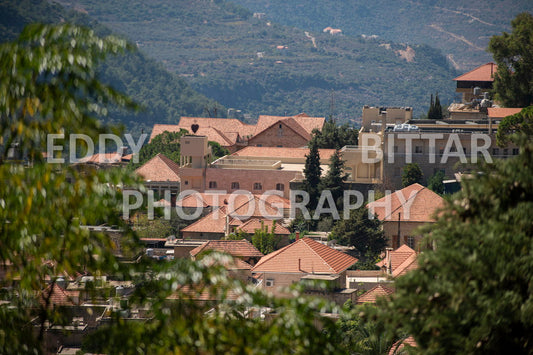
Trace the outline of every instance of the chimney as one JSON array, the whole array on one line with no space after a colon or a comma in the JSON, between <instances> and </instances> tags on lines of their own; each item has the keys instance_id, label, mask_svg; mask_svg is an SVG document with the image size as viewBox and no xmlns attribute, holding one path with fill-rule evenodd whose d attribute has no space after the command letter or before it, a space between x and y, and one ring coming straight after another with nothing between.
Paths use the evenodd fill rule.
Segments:
<instances>
[{"instance_id":1,"label":"chimney","mask_svg":"<svg viewBox=\"0 0 533 355\"><path fill-rule=\"evenodd\" d=\"M298 241L300 237L300 232L298 231L296 231L295 238L296 241Z\"/></svg>"},{"instance_id":2,"label":"chimney","mask_svg":"<svg viewBox=\"0 0 533 355\"><path fill-rule=\"evenodd\" d=\"M392 265L391 256L391 252L393 249L388 247L387 249L386 247L386 270L387 274L392 275Z\"/></svg>"}]
</instances>

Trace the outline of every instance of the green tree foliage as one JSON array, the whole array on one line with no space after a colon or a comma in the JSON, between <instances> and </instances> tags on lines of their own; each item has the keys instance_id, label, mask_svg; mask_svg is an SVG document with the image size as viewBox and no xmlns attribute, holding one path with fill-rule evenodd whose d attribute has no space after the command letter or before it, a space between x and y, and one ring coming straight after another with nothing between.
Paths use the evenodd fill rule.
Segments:
<instances>
[{"instance_id":1,"label":"green tree foliage","mask_svg":"<svg viewBox=\"0 0 533 355\"><path fill-rule=\"evenodd\" d=\"M3 299L12 302L7 306L0 307L0 322L3 326L0 338L0 353L31 353L40 351L44 334L44 323L48 320L58 322L60 312L50 304L51 293L43 297L43 302L38 302L46 278L52 279L52 285L60 274L75 275L77 271L125 273L124 267L117 262L112 252L116 246L105 234L89 232L84 226L104 223L124 228L126 239L120 248L127 248L127 240L134 240L117 212L122 204L121 192L110 187L124 183L134 187L136 183L115 171L80 173L74 168L43 162L41 152L45 150L47 134L66 134L83 133L94 139L100 133L111 133L110 127L103 126L96 118L105 113L108 103L133 107L131 101L111 88L100 83L95 75L95 65L107 53L116 53L127 47L125 41L113 37L99 38L90 30L66 25L54 27L35 25L26 28L16 41L0 45L0 65L3 74L0 78L0 144L2 156L0 160L0 180L7 183L0 184L0 263L18 266L14 273L7 275L7 283L17 279L12 288L4 289ZM13 142L17 143L26 158L33 160L27 167L6 161L6 152ZM34 337L30 320L37 316L41 325L39 333Z\"/></svg>"},{"instance_id":2,"label":"green tree foliage","mask_svg":"<svg viewBox=\"0 0 533 355\"><path fill-rule=\"evenodd\" d=\"M342 125L338 125L335 120L331 119L325 122L322 130L314 129L312 133L312 142L320 149L340 149L347 145L357 145L358 141L358 131L346 123Z\"/></svg>"},{"instance_id":3,"label":"green tree foliage","mask_svg":"<svg viewBox=\"0 0 533 355\"><path fill-rule=\"evenodd\" d=\"M511 22L512 28L512 33L505 32L498 36L493 36L490 40L488 50L492 53L498 67L495 77L493 89L496 95L496 99L507 107L526 107L533 104L533 14L524 12L516 16L517 17Z\"/></svg>"},{"instance_id":4,"label":"green tree foliage","mask_svg":"<svg viewBox=\"0 0 533 355\"><path fill-rule=\"evenodd\" d=\"M402 171L402 186L405 187L411 185L415 183L421 183L423 179L423 175L422 171L420 167L417 163L410 163L406 165L405 165Z\"/></svg>"},{"instance_id":5,"label":"green tree foliage","mask_svg":"<svg viewBox=\"0 0 533 355\"><path fill-rule=\"evenodd\" d=\"M252 236L251 240L253 245L262 253L266 255L276 250L280 239L279 237L275 235L275 229L276 223L274 220L269 233L268 226L265 226L263 222L261 224L261 228L256 230Z\"/></svg>"},{"instance_id":6,"label":"green tree foliage","mask_svg":"<svg viewBox=\"0 0 533 355\"><path fill-rule=\"evenodd\" d=\"M326 175L321 179L320 188L321 191L326 190L330 191L334 200L337 210L342 210L343 206L343 202L344 184L348 176L348 175L343 172L344 168L344 162L341 158L340 151L337 149L330 159L329 169Z\"/></svg>"},{"instance_id":7,"label":"green tree foliage","mask_svg":"<svg viewBox=\"0 0 533 355\"><path fill-rule=\"evenodd\" d=\"M309 194L309 201L308 206L311 210L315 209L317 205L320 192L320 185L322 170L320 166L320 157L317 144L313 142L309 142L309 153L306 157L304 172L305 179L303 183L303 190Z\"/></svg>"},{"instance_id":8,"label":"green tree foliage","mask_svg":"<svg viewBox=\"0 0 533 355\"><path fill-rule=\"evenodd\" d=\"M362 314L375 313L375 306L371 304L355 306L349 301L343 306L347 311L338 321L336 324L342 334L339 340L341 346L347 354L352 354L379 355L388 354L394 343L395 339L391 333L385 331L385 325L380 319L370 319L361 317Z\"/></svg>"},{"instance_id":9,"label":"green tree foliage","mask_svg":"<svg viewBox=\"0 0 533 355\"><path fill-rule=\"evenodd\" d=\"M428 179L428 188L435 192L439 194L443 194L444 192L444 183L443 185L444 174L443 172L439 170L432 176Z\"/></svg>"},{"instance_id":10,"label":"green tree foliage","mask_svg":"<svg viewBox=\"0 0 533 355\"><path fill-rule=\"evenodd\" d=\"M369 218L369 212L366 207L362 207L350 211L350 215L348 219L341 218L335 225L329 236L330 239L335 239L339 245L353 246L362 255L375 255L379 253L385 248L387 241L381 227L381 221L374 216L374 218Z\"/></svg>"},{"instance_id":11,"label":"green tree foliage","mask_svg":"<svg viewBox=\"0 0 533 355\"><path fill-rule=\"evenodd\" d=\"M161 269L161 265L153 265L154 272L144 276L131 301L139 305L149 301L153 310L153 320L144 322L114 320L111 326L100 329L86 341L83 350L93 353L132 354L136 353L153 354L276 354L289 352L295 354L338 354L343 352L336 340L342 336L332 320L317 315L320 310L333 310L332 305L320 300L307 300L302 287L295 286L292 298L277 298L267 295L254 285L244 285L229 275L225 267L234 263L231 256L207 252L197 263L182 258ZM193 298L199 295L210 295L219 302L198 302ZM261 318L259 312L266 312L266 320ZM313 324L318 321L323 328L321 330Z\"/></svg>"},{"instance_id":12,"label":"green tree foliage","mask_svg":"<svg viewBox=\"0 0 533 355\"><path fill-rule=\"evenodd\" d=\"M9 182L0 184L0 264L17 266L3 278L10 287L2 290L1 299L10 303L0 305L0 353L11 354L53 352L57 349L43 349L47 321L54 325L63 324L60 309L51 307L52 292L47 295L39 293L49 278L54 285L59 275L74 275L80 271L93 275L109 275L123 279L131 279L137 286L129 304L150 312L146 322L132 322L125 320L122 311L112 311L109 325L88 336L84 346L94 352L120 354L144 353L157 354L280 353L289 350L297 354L337 354L340 349L332 339L339 337L332 321L318 315L319 311L335 309L325 301L305 299L300 290L295 290L295 297L282 300L266 295L254 286L247 286L229 277L225 269L232 260L225 256L204 257L200 263L187 260L164 263L158 263L148 258L132 264L119 262L113 252L124 255L136 238L124 223L119 212L122 205L122 192L115 187L124 185L141 188L121 171L88 171L81 173L67 166L39 161L47 133L84 133L94 138L98 133L109 133L111 128L102 126L95 118L103 113L108 104L133 106L127 98L99 82L94 67L104 54L125 49L125 42L113 37L99 38L90 30L69 25L55 26L36 25L26 28L17 41L0 46L0 63L3 74L0 78L0 121L2 128L3 159L0 164L0 181ZM33 162L26 167L5 160L6 146L15 140ZM82 226L92 224L116 225L124 231L124 237L118 244L102 233L93 233ZM192 299L206 289L219 300L218 304L197 302ZM270 308L274 312L271 322L252 316L252 311ZM317 328L314 322L319 322L324 328Z\"/></svg>"},{"instance_id":13,"label":"green tree foliage","mask_svg":"<svg viewBox=\"0 0 533 355\"><path fill-rule=\"evenodd\" d=\"M502 120L498 126L498 130L496 136L497 144L502 147L506 146L510 142L516 139L516 134L521 133L525 134L529 138L533 137L533 106L530 106L523 109L519 113L506 117Z\"/></svg>"},{"instance_id":14,"label":"green tree foliage","mask_svg":"<svg viewBox=\"0 0 533 355\"><path fill-rule=\"evenodd\" d=\"M413 336L423 354L491 354L504 353L527 354L533 353L533 257L532 251L533 229L533 168L530 163L533 159L533 145L523 139L520 155L512 159L498 161L483 169L483 173L462 182L462 190L456 194L453 200L447 202L435 225L429 228L427 237L436 245L436 249L424 251L419 257L419 268L398 279L396 283L396 293L392 302L384 305L382 316L391 321L390 326Z\"/></svg>"}]
</instances>

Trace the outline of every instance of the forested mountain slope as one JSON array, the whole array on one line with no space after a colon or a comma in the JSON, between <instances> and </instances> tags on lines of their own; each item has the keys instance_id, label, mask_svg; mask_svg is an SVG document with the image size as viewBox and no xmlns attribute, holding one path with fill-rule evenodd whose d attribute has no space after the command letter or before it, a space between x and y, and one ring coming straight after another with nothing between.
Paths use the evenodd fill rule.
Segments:
<instances>
[{"instance_id":1,"label":"forested mountain slope","mask_svg":"<svg viewBox=\"0 0 533 355\"><path fill-rule=\"evenodd\" d=\"M103 1L93 0L63 0L62 3L81 13L87 14L137 43L141 51L163 63L165 67L183 77L198 91L228 107L239 109L255 118L260 114L290 115L302 112L317 116L333 116L345 121L361 116L362 105L411 106L415 107L415 116L426 112L430 94L438 91L444 104L451 101L453 93L453 79L458 73L438 50L426 45L401 45L379 39L331 35L322 31L310 32L276 23L270 20L254 17L252 12L226 1L188 0L159 0L155 1L129 0Z\"/></svg>"},{"instance_id":2,"label":"forested mountain slope","mask_svg":"<svg viewBox=\"0 0 533 355\"><path fill-rule=\"evenodd\" d=\"M147 133L154 123L177 123L181 115L194 116L205 116L206 108L221 107L220 111L224 112L221 105L209 99L192 89L186 81L167 71L162 64L153 59L146 57L142 52L138 51L115 57L109 57L100 69L103 81L108 83L132 97L141 105L141 111L137 113L111 111L107 120L124 123L131 130L138 134L143 128ZM27 0L15 1L5 0L0 2L0 42L11 40L15 38L25 25L33 22L56 23L67 21L89 26L104 34L110 34L110 30L98 24L83 13L70 11L57 4L53 4L43 0Z\"/></svg>"},{"instance_id":3,"label":"forested mountain slope","mask_svg":"<svg viewBox=\"0 0 533 355\"><path fill-rule=\"evenodd\" d=\"M526 11L533 12L533 1L529 0L404 0L324 0L318 1L296 0L232 0L254 12L264 13L267 19L280 23L318 32L329 26L341 30L346 35L352 36L369 35L377 35L385 40L413 44L427 44L439 49L462 71L468 70L492 60L490 54L486 52L489 38L504 31L510 31L510 22L518 13Z\"/></svg>"}]
</instances>

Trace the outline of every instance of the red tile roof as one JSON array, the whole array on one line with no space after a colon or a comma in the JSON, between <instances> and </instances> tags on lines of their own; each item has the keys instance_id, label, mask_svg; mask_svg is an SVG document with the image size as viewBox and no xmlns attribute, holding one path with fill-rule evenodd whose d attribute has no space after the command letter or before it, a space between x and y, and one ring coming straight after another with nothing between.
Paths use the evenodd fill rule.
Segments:
<instances>
[{"instance_id":1,"label":"red tile roof","mask_svg":"<svg viewBox=\"0 0 533 355\"><path fill-rule=\"evenodd\" d=\"M394 288L392 287L379 284L369 290L363 294L357 299L357 303L376 303L377 298L380 297L385 297L395 292Z\"/></svg>"},{"instance_id":2,"label":"red tile roof","mask_svg":"<svg viewBox=\"0 0 533 355\"><path fill-rule=\"evenodd\" d=\"M205 243L197 247L190 251L190 255L194 257L195 256L204 251L211 250L227 253L233 256L238 257L262 257L263 255L260 251L255 248L248 240L244 239L240 240L212 240Z\"/></svg>"},{"instance_id":3,"label":"red tile roof","mask_svg":"<svg viewBox=\"0 0 533 355\"><path fill-rule=\"evenodd\" d=\"M393 277L401 276L410 271L418 268L417 259L417 253L411 248L404 244L397 249L389 252L390 254L390 258L392 274ZM387 268L388 261L386 256L385 258L376 264L379 267L383 268Z\"/></svg>"},{"instance_id":4,"label":"red tile roof","mask_svg":"<svg viewBox=\"0 0 533 355\"><path fill-rule=\"evenodd\" d=\"M238 229L244 232L252 235L255 231L268 226L268 231L271 232L273 222L272 220L268 220L257 218L252 218L239 226ZM290 231L278 223L275 223L275 229L274 234L279 235L289 235Z\"/></svg>"},{"instance_id":5,"label":"red tile roof","mask_svg":"<svg viewBox=\"0 0 533 355\"><path fill-rule=\"evenodd\" d=\"M146 181L157 181L161 182L166 181L171 181L176 182L180 181L179 174L178 176L179 165L164 155L159 153L139 168L135 170L135 173L142 177Z\"/></svg>"},{"instance_id":6,"label":"red tile roof","mask_svg":"<svg viewBox=\"0 0 533 355\"><path fill-rule=\"evenodd\" d=\"M522 109L523 108L501 108L491 107L493 108L488 108L488 116L492 118L502 118L519 113Z\"/></svg>"},{"instance_id":7,"label":"red tile roof","mask_svg":"<svg viewBox=\"0 0 533 355\"><path fill-rule=\"evenodd\" d=\"M299 240L263 257L255 266L252 270L253 273L270 272L305 273L328 274L338 274L344 271L357 262L357 259L349 255L336 250L309 238L303 238Z\"/></svg>"},{"instance_id":8,"label":"red tile roof","mask_svg":"<svg viewBox=\"0 0 533 355\"><path fill-rule=\"evenodd\" d=\"M481 81L490 82L494 81L494 75L497 70L497 65L491 62L480 66L452 80L455 81Z\"/></svg>"},{"instance_id":9,"label":"red tile roof","mask_svg":"<svg viewBox=\"0 0 533 355\"><path fill-rule=\"evenodd\" d=\"M409 222L430 222L434 221L434 213L440 208L444 206L444 199L433 191L417 183L416 183L395 192L368 204L367 207L372 212L376 214L381 221L397 221L400 213L400 221Z\"/></svg>"},{"instance_id":10,"label":"red tile roof","mask_svg":"<svg viewBox=\"0 0 533 355\"><path fill-rule=\"evenodd\" d=\"M122 156L122 154L117 152L112 152L114 153L97 153L93 155L79 159L80 164L81 163L86 163L107 164L112 164L119 163L123 161Z\"/></svg>"},{"instance_id":11,"label":"red tile roof","mask_svg":"<svg viewBox=\"0 0 533 355\"><path fill-rule=\"evenodd\" d=\"M255 126L246 124L237 119L217 118L183 117L181 117L180 121L177 125L159 124L155 124L150 137L150 141L156 136L166 131L171 132L177 132L181 129L184 129L193 134L191 127L193 124L197 124L199 128L195 134L199 134L207 136L209 141L215 141L219 143L223 146L227 146L235 144L237 137L245 137L253 134Z\"/></svg>"},{"instance_id":12,"label":"red tile roof","mask_svg":"<svg viewBox=\"0 0 533 355\"><path fill-rule=\"evenodd\" d=\"M77 305L77 301L79 300L79 291L68 291L64 289L55 283L49 285L42 291L39 298L39 302L42 306L46 306L46 298L50 297L49 303L50 307L57 306L72 306Z\"/></svg>"},{"instance_id":13,"label":"red tile roof","mask_svg":"<svg viewBox=\"0 0 533 355\"><path fill-rule=\"evenodd\" d=\"M388 354L390 355L401 354L405 353L405 345L407 345L407 347L417 347L417 344L415 340L412 336L410 336L405 339L401 340L399 340L394 343L390 350Z\"/></svg>"},{"instance_id":14,"label":"red tile roof","mask_svg":"<svg viewBox=\"0 0 533 355\"><path fill-rule=\"evenodd\" d=\"M304 113L302 113L295 116L278 116L260 115L257 122L253 135L255 136L269 127L281 120L286 120L291 118L310 135L315 128L321 130L323 126L325 121L325 117L310 117Z\"/></svg>"}]
</instances>

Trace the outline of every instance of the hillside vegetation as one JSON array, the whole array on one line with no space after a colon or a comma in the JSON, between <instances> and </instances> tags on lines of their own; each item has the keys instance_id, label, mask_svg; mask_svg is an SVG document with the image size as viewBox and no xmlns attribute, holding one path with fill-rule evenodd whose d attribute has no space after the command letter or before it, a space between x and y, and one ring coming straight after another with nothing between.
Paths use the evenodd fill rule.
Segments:
<instances>
[{"instance_id":1,"label":"hillside vegetation","mask_svg":"<svg viewBox=\"0 0 533 355\"><path fill-rule=\"evenodd\" d=\"M503 31L510 31L510 22L518 13L526 11L533 12L533 0L474 0L470 1L458 0L333 0L310 1L300 0L235 0L233 1L248 8L252 11L264 13L267 19L280 23L318 32L328 27L341 29L343 34L354 37L364 35L376 35L385 40L412 44L417 43L430 45L441 50L461 71L470 70L479 65L493 60L486 50L490 36L499 35Z\"/></svg>"},{"instance_id":2,"label":"hillside vegetation","mask_svg":"<svg viewBox=\"0 0 533 355\"><path fill-rule=\"evenodd\" d=\"M373 38L334 36L321 32L307 32L302 29L279 25L273 21L254 17L252 12L229 2L219 0L213 1L160 0L156 1L122 0L107 2L92 0L72 0L67 3L74 10L85 13L137 43L141 51L162 63L165 67L186 79L196 90L228 107L239 109L255 118L260 114L290 115L302 112L317 116L334 116L345 122L360 116L362 105L403 106L414 106L416 115L425 113L429 104L430 93L439 91L443 104L450 103L454 89L452 79L458 74L439 51L427 45L401 45Z\"/></svg>"},{"instance_id":3,"label":"hillside vegetation","mask_svg":"<svg viewBox=\"0 0 533 355\"><path fill-rule=\"evenodd\" d=\"M137 113L115 110L110 112L107 121L125 124L127 128L137 134L143 130L148 133L154 123L177 123L181 115L190 116L205 116L207 108L223 106L193 90L185 80L169 72L159 63L153 59L146 57L140 50L109 58L99 69L103 81L112 85L132 98L141 105L141 110ZM0 42L9 41L16 37L25 25L33 22L56 23L66 21L89 26L104 34L110 34L110 30L96 22L82 13L69 11L57 4L52 4L42 0L23 0L16 2L5 0L0 2Z\"/></svg>"}]
</instances>

